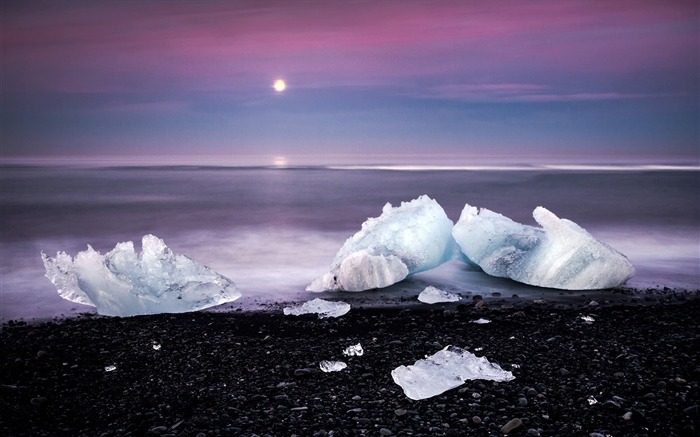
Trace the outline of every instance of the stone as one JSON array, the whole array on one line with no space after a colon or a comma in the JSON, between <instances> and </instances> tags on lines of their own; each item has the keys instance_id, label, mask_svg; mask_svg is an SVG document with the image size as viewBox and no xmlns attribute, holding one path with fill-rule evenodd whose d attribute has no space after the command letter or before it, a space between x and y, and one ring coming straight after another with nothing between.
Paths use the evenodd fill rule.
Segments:
<instances>
[{"instance_id":1,"label":"stone","mask_svg":"<svg viewBox=\"0 0 700 437\"><path fill-rule=\"evenodd\" d=\"M32 398L30 401L31 404L37 406L43 405L47 400L47 398L45 397L34 397L36 398Z\"/></svg>"},{"instance_id":2,"label":"stone","mask_svg":"<svg viewBox=\"0 0 700 437\"><path fill-rule=\"evenodd\" d=\"M522 420L518 418L514 418L504 425L501 429L501 433L506 434L507 434L518 428L522 425Z\"/></svg>"},{"instance_id":3,"label":"stone","mask_svg":"<svg viewBox=\"0 0 700 437\"><path fill-rule=\"evenodd\" d=\"M683 408L683 413L689 416L694 417L698 417L700 414L700 406L696 405L693 405L684 409Z\"/></svg>"},{"instance_id":4,"label":"stone","mask_svg":"<svg viewBox=\"0 0 700 437\"><path fill-rule=\"evenodd\" d=\"M300 369L296 369L294 372L294 376L297 377L306 377L310 376L311 372L311 370L304 368Z\"/></svg>"}]
</instances>

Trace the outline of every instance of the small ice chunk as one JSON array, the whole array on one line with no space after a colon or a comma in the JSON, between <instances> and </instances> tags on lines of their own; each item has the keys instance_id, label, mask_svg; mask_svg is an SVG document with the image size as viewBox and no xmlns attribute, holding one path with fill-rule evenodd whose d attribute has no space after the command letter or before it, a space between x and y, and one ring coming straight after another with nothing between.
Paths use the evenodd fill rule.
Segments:
<instances>
[{"instance_id":1,"label":"small ice chunk","mask_svg":"<svg viewBox=\"0 0 700 437\"><path fill-rule=\"evenodd\" d=\"M333 260L329 271L317 278L307 287L307 291L318 292L328 290L361 291L385 287L400 281L416 273L434 268L454 258L459 250L452 236L453 222L449 219L441 206L434 200L425 195L408 202L404 202L397 208L388 203L384 206L381 216L377 218L370 218L362 224L361 230L345 241Z\"/></svg>"},{"instance_id":2,"label":"small ice chunk","mask_svg":"<svg viewBox=\"0 0 700 437\"><path fill-rule=\"evenodd\" d=\"M318 318L338 317L347 313L351 308L350 304L340 301L336 302L324 300L319 298L314 299L306 302L299 306L291 307L285 307L282 312L286 315L294 315L296 316L304 314L318 314Z\"/></svg>"},{"instance_id":3,"label":"small ice chunk","mask_svg":"<svg viewBox=\"0 0 700 437\"><path fill-rule=\"evenodd\" d=\"M46 272L46 276L57 288L60 296L71 301L96 307L98 314L123 317L146 314L175 313L194 311L237 300L241 295L231 280L183 255L173 253L160 238L146 234L142 239L142 252L137 254L131 241L117 244L113 250L103 255L88 245L87 250L78 253L74 259L64 252L58 252L55 259L41 253Z\"/></svg>"},{"instance_id":4,"label":"small ice chunk","mask_svg":"<svg viewBox=\"0 0 700 437\"><path fill-rule=\"evenodd\" d=\"M152 346L154 350L160 350L161 348L161 344L155 343L154 342Z\"/></svg>"},{"instance_id":5,"label":"small ice chunk","mask_svg":"<svg viewBox=\"0 0 700 437\"><path fill-rule=\"evenodd\" d=\"M527 284L543 287L574 290L613 288L623 284L636 273L633 265L625 256L606 244L596 239L585 230L572 221L561 219L543 207L537 207L532 215L542 228L523 225L504 216L483 208L479 210L467 204L453 230L453 236L470 262L477 264L489 275L508 278Z\"/></svg>"},{"instance_id":6,"label":"small ice chunk","mask_svg":"<svg viewBox=\"0 0 700 437\"><path fill-rule=\"evenodd\" d=\"M597 399L593 396L592 395L588 397L587 400L589 404L589 405L593 405L598 403Z\"/></svg>"},{"instance_id":7,"label":"small ice chunk","mask_svg":"<svg viewBox=\"0 0 700 437\"><path fill-rule=\"evenodd\" d=\"M418 299L420 301L427 304L441 303L444 302L458 302L461 298L459 295L442 290L432 286L428 286L419 294Z\"/></svg>"},{"instance_id":8,"label":"small ice chunk","mask_svg":"<svg viewBox=\"0 0 700 437\"><path fill-rule=\"evenodd\" d=\"M361 345L361 343L357 343L359 344L349 346L345 349L343 351L343 355L348 356L361 356L365 353Z\"/></svg>"},{"instance_id":9,"label":"small ice chunk","mask_svg":"<svg viewBox=\"0 0 700 437\"><path fill-rule=\"evenodd\" d=\"M116 370L118 368L114 365L110 365L108 366L107 366L103 369L107 372L111 372Z\"/></svg>"},{"instance_id":10,"label":"small ice chunk","mask_svg":"<svg viewBox=\"0 0 700 437\"><path fill-rule=\"evenodd\" d=\"M324 360L319 363L320 369L324 372L335 372L340 371L347 368L347 364L341 361L332 361Z\"/></svg>"},{"instance_id":11,"label":"small ice chunk","mask_svg":"<svg viewBox=\"0 0 700 437\"><path fill-rule=\"evenodd\" d=\"M511 372L504 370L499 366L490 362L484 357L478 357L467 351L454 346L448 346L433 355L417 361L413 366L399 366L391 372L394 382L401 386L408 398L415 400L426 399L440 394L450 389L460 386L467 380L482 379L496 381L509 381L515 378Z\"/></svg>"},{"instance_id":12,"label":"small ice chunk","mask_svg":"<svg viewBox=\"0 0 700 437\"><path fill-rule=\"evenodd\" d=\"M595 319L593 317L589 316L581 316L581 319L586 322L589 323L595 322Z\"/></svg>"},{"instance_id":13,"label":"small ice chunk","mask_svg":"<svg viewBox=\"0 0 700 437\"><path fill-rule=\"evenodd\" d=\"M473 319L472 323L479 324L486 324L491 323L491 321L487 319L481 318L478 319L474 320Z\"/></svg>"}]
</instances>

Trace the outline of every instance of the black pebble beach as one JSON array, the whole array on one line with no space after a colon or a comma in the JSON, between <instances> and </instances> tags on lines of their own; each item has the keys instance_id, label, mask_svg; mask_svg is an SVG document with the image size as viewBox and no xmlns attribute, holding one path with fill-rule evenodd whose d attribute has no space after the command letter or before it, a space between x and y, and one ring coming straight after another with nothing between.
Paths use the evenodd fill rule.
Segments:
<instances>
[{"instance_id":1,"label":"black pebble beach","mask_svg":"<svg viewBox=\"0 0 700 437\"><path fill-rule=\"evenodd\" d=\"M38 323L9 321L0 334L0 435L7 436L312 436L438 436L447 435L594 436L691 436L700 433L700 360L699 299L691 298L681 302L656 301L642 305L562 305L519 301L514 304L408 306L401 308L355 308L338 319L319 319L315 316L283 316L281 311L216 313L206 312L115 318L92 316ZM448 345L460 346L513 372L516 378L510 382L470 381L433 398L411 401L391 378L391 370L433 354ZM326 373L319 371L320 360L343 360L349 366L340 372ZM360 342L365 355L346 357L341 353L347 346ZM479 317L492 321L487 324L470 323Z\"/></svg>"}]
</instances>

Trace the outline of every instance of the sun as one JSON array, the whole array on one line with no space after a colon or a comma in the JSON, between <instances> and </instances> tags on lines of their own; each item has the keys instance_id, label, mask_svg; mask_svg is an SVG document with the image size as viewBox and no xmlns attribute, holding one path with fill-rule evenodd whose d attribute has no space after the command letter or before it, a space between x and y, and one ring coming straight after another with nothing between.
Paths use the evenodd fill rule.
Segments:
<instances>
[{"instance_id":1,"label":"sun","mask_svg":"<svg viewBox=\"0 0 700 437\"><path fill-rule=\"evenodd\" d=\"M284 167L288 165L288 163L287 159L283 156L277 156L275 157L274 158L274 166L279 167Z\"/></svg>"},{"instance_id":2,"label":"sun","mask_svg":"<svg viewBox=\"0 0 700 437\"><path fill-rule=\"evenodd\" d=\"M284 81L284 80L279 79L274 82L273 87L276 90L274 91L280 92L284 91L286 88L286 84Z\"/></svg>"}]
</instances>

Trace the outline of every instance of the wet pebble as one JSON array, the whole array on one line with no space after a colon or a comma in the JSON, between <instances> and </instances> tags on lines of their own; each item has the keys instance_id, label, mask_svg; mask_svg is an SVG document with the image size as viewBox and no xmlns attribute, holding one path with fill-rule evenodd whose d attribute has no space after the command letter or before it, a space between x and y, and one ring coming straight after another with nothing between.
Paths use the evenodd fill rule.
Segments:
<instances>
[{"instance_id":1,"label":"wet pebble","mask_svg":"<svg viewBox=\"0 0 700 437\"><path fill-rule=\"evenodd\" d=\"M522 425L522 420L519 418L514 418L501 427L500 431L504 434L507 434L513 431L518 428Z\"/></svg>"},{"instance_id":2,"label":"wet pebble","mask_svg":"<svg viewBox=\"0 0 700 437\"><path fill-rule=\"evenodd\" d=\"M47 399L46 397L34 397L36 398L32 398L30 401L31 404L36 406L40 406L46 403Z\"/></svg>"}]
</instances>

